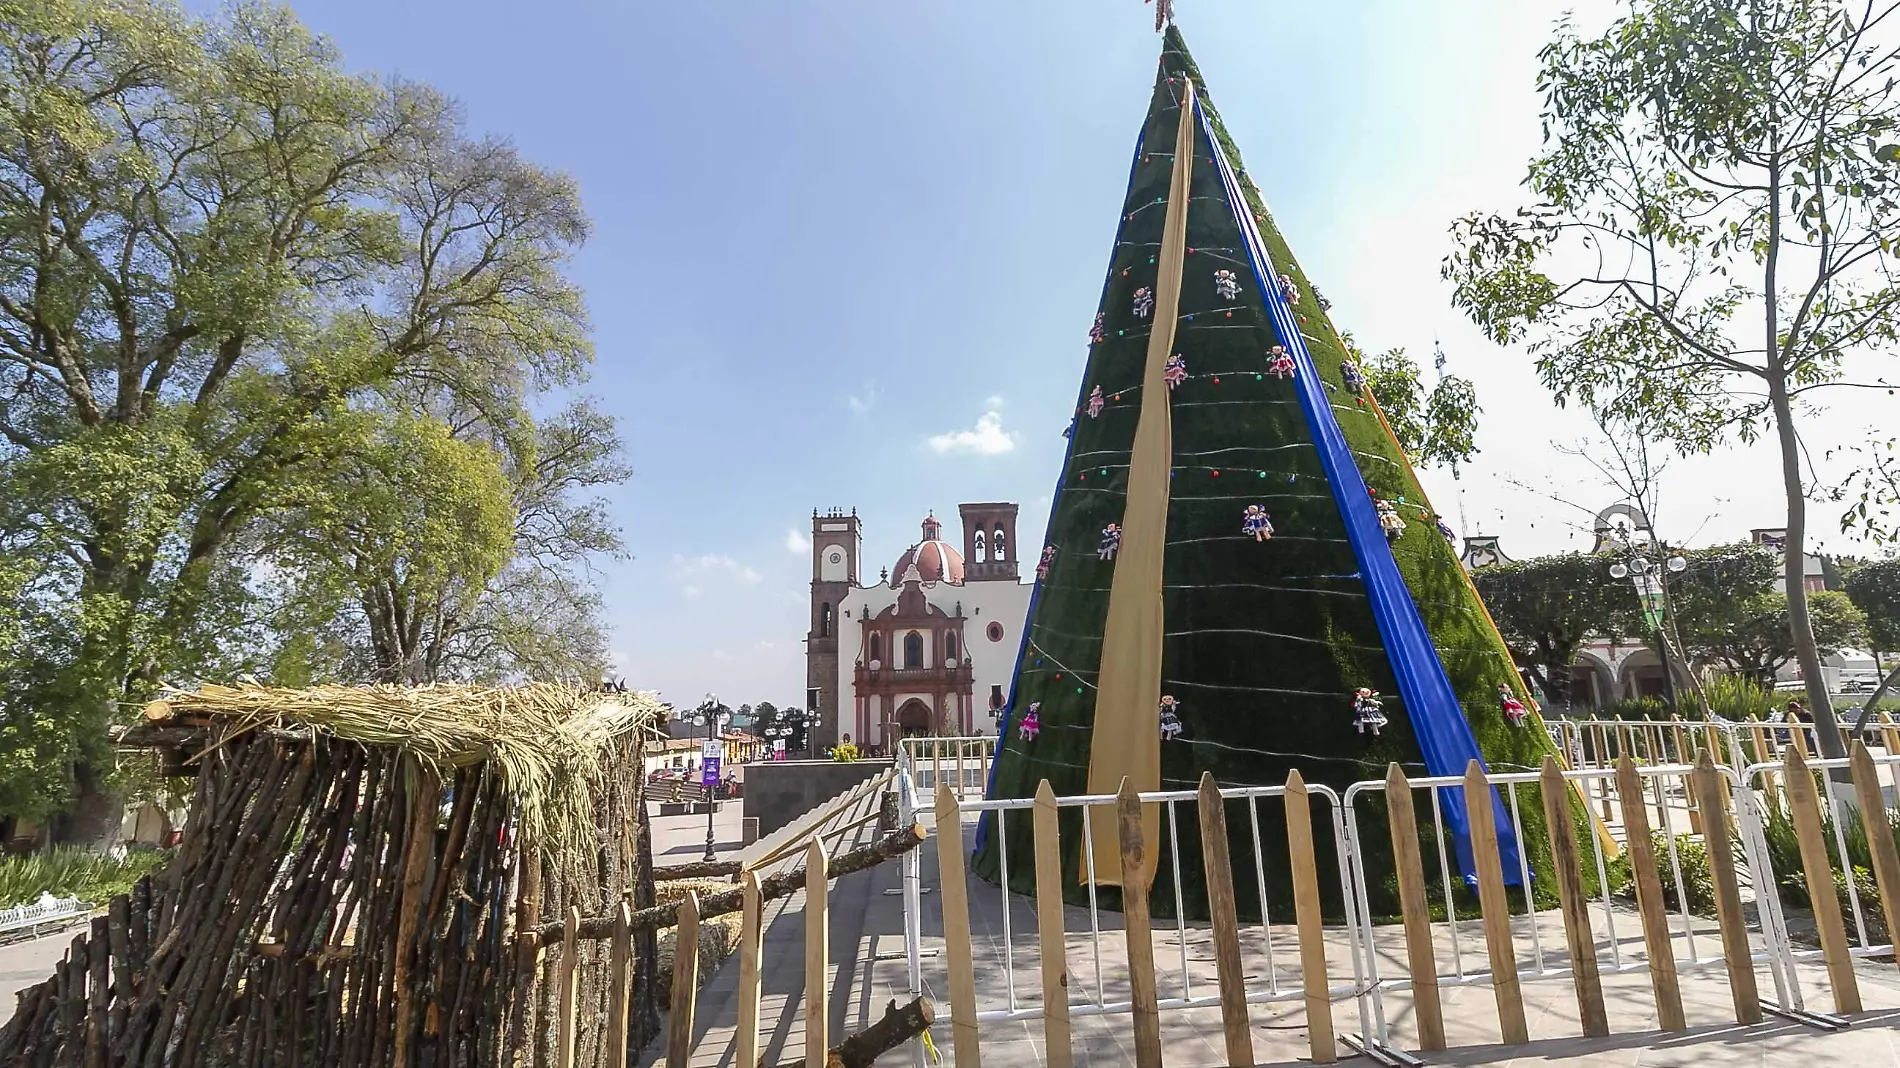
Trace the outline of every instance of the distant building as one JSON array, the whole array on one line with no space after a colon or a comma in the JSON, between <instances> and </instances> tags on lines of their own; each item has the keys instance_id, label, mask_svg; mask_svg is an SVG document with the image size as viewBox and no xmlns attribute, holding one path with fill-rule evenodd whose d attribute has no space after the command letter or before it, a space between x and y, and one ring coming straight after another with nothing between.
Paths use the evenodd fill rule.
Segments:
<instances>
[{"instance_id":1,"label":"distant building","mask_svg":"<svg viewBox=\"0 0 1900 1068\"><path fill-rule=\"evenodd\" d=\"M870 585L860 583L861 527L858 515L837 509L813 514L811 622L807 637L807 706L821 712L818 745L833 745L843 734L867 749L888 750L896 738L912 734L964 735L995 730L993 714L1003 704L1019 650L1032 584L1021 581L1014 503L970 503L958 507L963 529L962 550L941 539L942 523L932 515L923 519L920 538Z\"/></svg>"},{"instance_id":2,"label":"distant building","mask_svg":"<svg viewBox=\"0 0 1900 1068\"><path fill-rule=\"evenodd\" d=\"M1663 697L1668 690L1664 667L1656 652L1641 640L1614 642L1599 637L1583 644L1569 670L1569 704L1576 708L1594 708L1622 698ZM1631 503L1617 503L1597 514L1593 553L1607 552L1627 540L1647 545L1650 538L1650 523L1643 511ZM1840 588L1840 575L1833 559L1807 552L1802 583L1809 593ZM1467 539L1463 557L1467 568L1509 562L1495 537L1473 537ZM1778 554L1785 546L1786 528L1752 529L1749 541ZM1781 671L1783 681L1799 678L1799 669L1792 662ZM1827 658L1829 668L1839 669L1843 660L1840 653ZM1786 592L1786 581L1778 581L1777 586Z\"/></svg>"}]
</instances>

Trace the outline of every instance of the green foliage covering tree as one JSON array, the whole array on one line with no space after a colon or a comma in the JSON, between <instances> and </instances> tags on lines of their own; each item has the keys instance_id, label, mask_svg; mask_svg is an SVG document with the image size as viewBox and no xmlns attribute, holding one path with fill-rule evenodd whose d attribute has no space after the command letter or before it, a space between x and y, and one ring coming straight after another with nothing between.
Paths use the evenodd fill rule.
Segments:
<instances>
[{"instance_id":1,"label":"green foliage covering tree","mask_svg":"<svg viewBox=\"0 0 1900 1068\"><path fill-rule=\"evenodd\" d=\"M1691 453L1770 432L1778 448L1787 516L1783 570L1789 589L1790 640L1818 723L1834 726L1803 574L1808 522L1799 421L1810 393L1834 385L1876 385L1872 369L1900 335L1900 291L1888 253L1900 232L1897 55L1890 39L1897 4L1849 4L1834 0L1629 0L1622 15L1599 36L1585 37L1567 19L1541 54L1546 150L1531 162L1526 182L1535 203L1512 214L1473 214L1453 225L1456 248L1444 265L1457 305L1500 343L1527 342L1545 382L1559 400L1587 406ZM1842 756L1835 730L1821 730L1824 755Z\"/></svg>"},{"instance_id":2,"label":"green foliage covering tree","mask_svg":"<svg viewBox=\"0 0 1900 1068\"><path fill-rule=\"evenodd\" d=\"M1570 703L1570 669L1581 646L1592 637L1616 637L1628 623L1629 584L1608 578L1608 559L1599 555L1570 553L1478 568L1471 575L1484 603L1519 663L1529 672L1553 704Z\"/></svg>"},{"instance_id":3,"label":"green foliage covering tree","mask_svg":"<svg viewBox=\"0 0 1900 1068\"><path fill-rule=\"evenodd\" d=\"M563 271L588 229L573 180L521 159L508 143L467 135L456 106L424 85L347 73L335 49L280 7L246 3L207 19L158 3L48 0L8 7L0 33L0 552L21 587L20 633L0 661L12 684L0 696L0 794L21 814L53 810L78 791L69 837L101 834L117 816L104 797L108 723L158 683L280 666L295 675L330 638L309 634L283 649L262 609L299 568L323 574L319 594L355 594L379 661L413 663L413 627L370 617L384 593L429 615L449 588L432 569L446 561L462 589L484 589L509 575L509 529L525 512L519 463L535 455L529 395L578 383L590 354L581 295ZM510 602L528 613L559 601L543 581L536 596ZM313 519L312 528L287 541L291 513ZM474 441L448 415L479 414ZM499 447L500 461L480 459L474 442ZM496 627L523 626L504 612Z\"/></svg>"}]
</instances>

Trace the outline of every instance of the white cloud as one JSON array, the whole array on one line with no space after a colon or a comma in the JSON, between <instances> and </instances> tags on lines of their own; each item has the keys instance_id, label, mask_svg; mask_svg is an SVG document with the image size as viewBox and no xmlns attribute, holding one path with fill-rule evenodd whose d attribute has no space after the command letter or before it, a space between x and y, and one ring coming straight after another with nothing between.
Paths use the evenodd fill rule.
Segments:
<instances>
[{"instance_id":1,"label":"white cloud","mask_svg":"<svg viewBox=\"0 0 1900 1068\"><path fill-rule=\"evenodd\" d=\"M795 528L788 530L785 542L786 550L795 554L802 554L810 549L810 540Z\"/></svg>"},{"instance_id":2,"label":"white cloud","mask_svg":"<svg viewBox=\"0 0 1900 1068\"><path fill-rule=\"evenodd\" d=\"M723 576L748 584L758 584L763 578L759 572L729 556L713 554L695 556L674 555L673 561L676 570L684 577L694 577L704 575ZM698 596L698 587L688 585L689 596Z\"/></svg>"},{"instance_id":3,"label":"white cloud","mask_svg":"<svg viewBox=\"0 0 1900 1068\"><path fill-rule=\"evenodd\" d=\"M846 401L847 405L853 414L861 417L867 415L876 405L878 392L876 381L866 381L861 394L852 394L847 396Z\"/></svg>"},{"instance_id":4,"label":"white cloud","mask_svg":"<svg viewBox=\"0 0 1900 1068\"><path fill-rule=\"evenodd\" d=\"M683 595L690 599L695 599L703 595L703 590L698 586L691 584L687 584L682 589Z\"/></svg>"},{"instance_id":5,"label":"white cloud","mask_svg":"<svg viewBox=\"0 0 1900 1068\"><path fill-rule=\"evenodd\" d=\"M984 405L986 409L991 411L998 410L1004 405L1004 399L999 395L993 395L985 399Z\"/></svg>"},{"instance_id":6,"label":"white cloud","mask_svg":"<svg viewBox=\"0 0 1900 1068\"><path fill-rule=\"evenodd\" d=\"M934 451L941 454L956 452L983 455L997 455L1012 451L1016 445L1016 434L1003 430L1000 411L993 405L978 418L974 427L931 436L925 442Z\"/></svg>"}]
</instances>

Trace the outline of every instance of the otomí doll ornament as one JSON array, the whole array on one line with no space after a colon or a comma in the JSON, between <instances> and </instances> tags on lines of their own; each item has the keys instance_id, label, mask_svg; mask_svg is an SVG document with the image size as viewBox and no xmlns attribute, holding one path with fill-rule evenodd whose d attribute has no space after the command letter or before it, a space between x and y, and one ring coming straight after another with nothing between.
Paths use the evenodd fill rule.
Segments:
<instances>
[{"instance_id":1,"label":"otom\u00ed doll ornament","mask_svg":"<svg viewBox=\"0 0 1900 1068\"><path fill-rule=\"evenodd\" d=\"M1032 702L1026 710L1019 724L1019 738L1023 740L1033 740L1040 734L1039 702Z\"/></svg>"},{"instance_id":2,"label":"otom\u00ed doll ornament","mask_svg":"<svg viewBox=\"0 0 1900 1068\"><path fill-rule=\"evenodd\" d=\"M1163 741L1173 741L1184 732L1184 727L1177 714L1178 702L1174 697L1165 695L1160 699L1159 712L1159 729Z\"/></svg>"},{"instance_id":3,"label":"otom\u00ed doll ornament","mask_svg":"<svg viewBox=\"0 0 1900 1068\"><path fill-rule=\"evenodd\" d=\"M1355 717L1355 727L1361 734L1370 733L1376 737L1388 721L1382 710L1380 693L1369 688L1361 687L1356 690L1353 699L1352 706Z\"/></svg>"},{"instance_id":4,"label":"otom\u00ed doll ornament","mask_svg":"<svg viewBox=\"0 0 1900 1068\"><path fill-rule=\"evenodd\" d=\"M1498 684L1498 691L1502 710L1509 723L1513 726L1522 726L1528 716L1528 710L1516 697L1505 684Z\"/></svg>"}]
</instances>

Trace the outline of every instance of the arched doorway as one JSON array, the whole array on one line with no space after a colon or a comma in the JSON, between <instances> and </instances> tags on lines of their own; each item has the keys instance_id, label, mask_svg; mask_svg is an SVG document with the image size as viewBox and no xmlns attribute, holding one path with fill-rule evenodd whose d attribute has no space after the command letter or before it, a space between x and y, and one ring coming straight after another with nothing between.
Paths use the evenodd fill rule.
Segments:
<instances>
[{"instance_id":1,"label":"arched doorway","mask_svg":"<svg viewBox=\"0 0 1900 1068\"><path fill-rule=\"evenodd\" d=\"M921 700L913 698L901 705L896 714L896 722L903 736L924 735L931 733L931 713L929 707Z\"/></svg>"}]
</instances>

